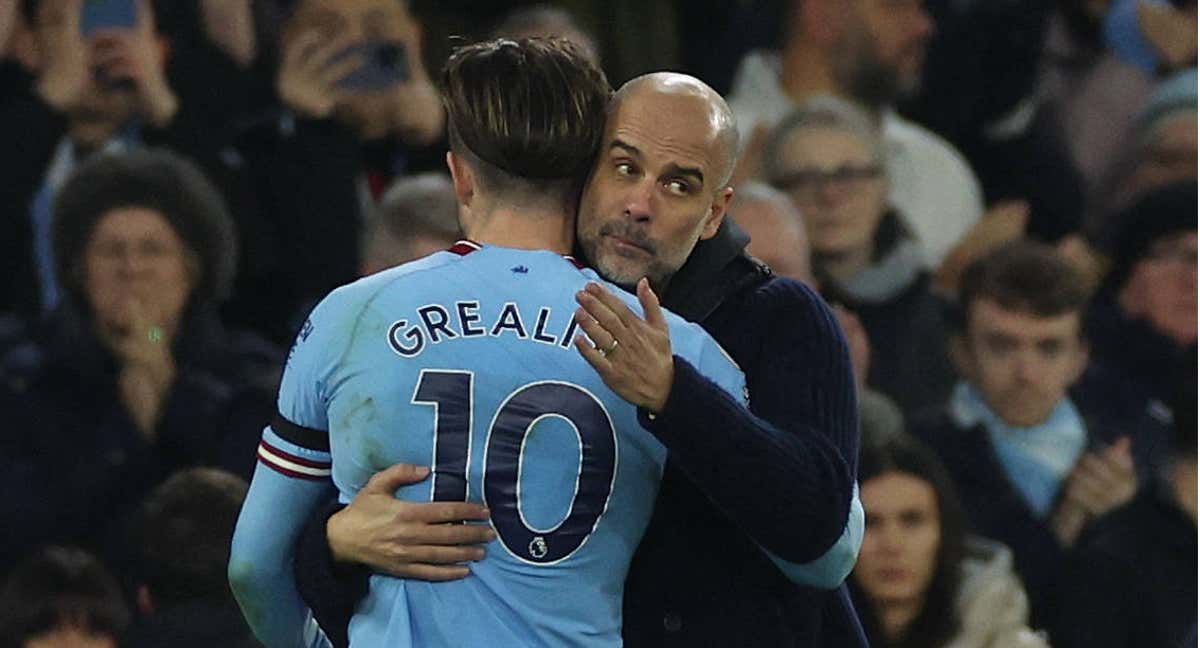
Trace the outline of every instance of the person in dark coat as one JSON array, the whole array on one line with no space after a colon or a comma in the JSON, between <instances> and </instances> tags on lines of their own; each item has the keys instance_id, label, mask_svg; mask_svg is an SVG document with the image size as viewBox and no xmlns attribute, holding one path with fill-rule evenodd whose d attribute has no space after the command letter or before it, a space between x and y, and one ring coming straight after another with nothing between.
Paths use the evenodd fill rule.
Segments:
<instances>
[{"instance_id":1,"label":"person in dark coat","mask_svg":"<svg viewBox=\"0 0 1200 648\"><path fill-rule=\"evenodd\" d=\"M4 583L0 593L0 648L40 648L64 646L85 646L89 648L117 648L121 636L128 624L130 615L116 578L96 557L78 548L53 546L44 548L21 563Z\"/></svg>"},{"instance_id":2,"label":"person in dark coat","mask_svg":"<svg viewBox=\"0 0 1200 648\"><path fill-rule=\"evenodd\" d=\"M864 328L871 349L866 384L892 398L908 414L944 401L954 378L945 347L944 305L930 290L930 275L924 268L919 243L910 235L902 214L887 206L888 181L881 142L869 118L855 106L830 98L814 99L781 122L771 136L765 159L766 177L773 186L787 193L803 214L811 246L814 272L824 298L855 313Z\"/></svg>"},{"instance_id":3,"label":"person in dark coat","mask_svg":"<svg viewBox=\"0 0 1200 648\"><path fill-rule=\"evenodd\" d=\"M3 437L4 524L0 524L0 561L6 563L33 546L50 541L78 543L96 549L111 562L120 562L113 534L146 493L178 468L199 465L223 466L245 477L252 474L257 436L269 418L280 358L275 348L252 336L227 333L215 318L214 307L228 287L230 276L231 225L217 194L193 165L164 151L139 151L89 159L65 185L54 207L54 240L59 275L65 278L63 301L44 326L11 343L0 364L0 399L7 402L8 433Z\"/></svg>"},{"instance_id":4,"label":"person in dark coat","mask_svg":"<svg viewBox=\"0 0 1200 648\"><path fill-rule=\"evenodd\" d=\"M1055 645L1065 648L1132 648L1144 646L1177 646L1194 645L1197 603L1197 468L1196 367L1194 357L1188 372L1177 379L1174 406L1174 434L1170 458L1133 501L1098 520L1081 539L1074 553L1065 585L1069 593L1062 598L1055 633Z\"/></svg>"},{"instance_id":5,"label":"person in dark coat","mask_svg":"<svg viewBox=\"0 0 1200 648\"><path fill-rule=\"evenodd\" d=\"M134 622L122 644L126 648L206 648L212 646L231 648L253 648L261 645L254 639L230 591L226 575L234 526L248 487L244 480L225 471L209 468L191 468L174 475L151 493L142 507L137 545L140 549L138 607L141 614Z\"/></svg>"},{"instance_id":6,"label":"person in dark coat","mask_svg":"<svg viewBox=\"0 0 1200 648\"><path fill-rule=\"evenodd\" d=\"M1082 406L1075 390L1088 364L1088 350L1081 323L1088 293L1082 276L1054 250L1043 244L1021 241L1004 246L972 264L963 277L951 350L963 378L945 404L916 417L913 433L933 448L952 474L974 532L1003 542L1013 550L1015 565L1029 593L1033 624L1045 627L1054 614L1066 554L1091 522L1133 498L1138 486L1137 457L1148 456L1137 449L1142 443L1140 429L1111 427Z\"/></svg>"},{"instance_id":7,"label":"person in dark coat","mask_svg":"<svg viewBox=\"0 0 1200 648\"><path fill-rule=\"evenodd\" d=\"M214 169L219 143L225 140L235 112L243 105L235 100L212 102L212 88L219 87L228 98L244 95L250 78L202 36L186 37L172 21L170 34L161 20L184 15L164 9L168 2L140 3L135 27L91 29L82 24L81 1L24 0L18 29L27 30L33 52L19 58L23 63L9 68L12 92L0 93L0 166L6 173L0 188L0 211L6 235L0 241L0 311L37 319L54 308L62 297L62 277L56 277L50 231L53 200L72 170L95 153L123 151L146 146L167 147ZM187 12L191 20L199 22L199 17Z\"/></svg>"},{"instance_id":8,"label":"person in dark coat","mask_svg":"<svg viewBox=\"0 0 1200 648\"><path fill-rule=\"evenodd\" d=\"M1112 252L1112 267L1086 316L1094 363L1117 379L1127 399L1140 399L1140 409L1169 423L1171 396L1180 375L1185 375L1196 355L1197 323L1197 182L1189 181L1149 191L1118 216Z\"/></svg>"},{"instance_id":9,"label":"person in dark coat","mask_svg":"<svg viewBox=\"0 0 1200 648\"><path fill-rule=\"evenodd\" d=\"M403 3L386 0L298 0L284 11L273 83L278 105L241 125L218 175L238 219L239 236L243 244L232 297L221 311L229 324L252 329L282 345L292 338L308 310L331 289L359 278L364 218L393 179L422 168L422 159L442 137L444 116L438 95L423 65L419 24ZM374 54L349 48L388 43L402 68L391 81L371 85L360 79L365 58ZM434 156L440 169L445 148L438 147Z\"/></svg>"}]
</instances>

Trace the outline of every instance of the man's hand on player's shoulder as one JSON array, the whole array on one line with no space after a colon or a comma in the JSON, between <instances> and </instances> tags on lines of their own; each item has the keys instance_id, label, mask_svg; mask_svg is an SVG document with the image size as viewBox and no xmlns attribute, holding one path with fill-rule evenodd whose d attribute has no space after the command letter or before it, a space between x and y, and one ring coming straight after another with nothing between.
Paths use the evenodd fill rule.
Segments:
<instances>
[{"instance_id":1,"label":"man's hand on player's shoulder","mask_svg":"<svg viewBox=\"0 0 1200 648\"><path fill-rule=\"evenodd\" d=\"M331 516L326 526L326 536L335 561L361 563L374 570L399 577L430 581L460 580L471 573L466 563L484 558L483 545L496 537L489 525L461 524L468 520L488 520L488 510L481 505L465 502L412 502L396 499L395 492L402 486L423 481L429 474L429 468L405 464L396 464L374 475L346 508Z\"/></svg>"},{"instance_id":2,"label":"man's hand on player's shoulder","mask_svg":"<svg viewBox=\"0 0 1200 648\"><path fill-rule=\"evenodd\" d=\"M581 306L574 315L588 338L577 337L574 344L584 357L598 372L607 386L628 402L654 413L661 413L666 404L674 378L674 363L667 322L658 299L644 277L637 285L637 296L645 314L645 319L632 312L622 300L597 283L589 283L584 291L577 293L576 300Z\"/></svg>"}]
</instances>

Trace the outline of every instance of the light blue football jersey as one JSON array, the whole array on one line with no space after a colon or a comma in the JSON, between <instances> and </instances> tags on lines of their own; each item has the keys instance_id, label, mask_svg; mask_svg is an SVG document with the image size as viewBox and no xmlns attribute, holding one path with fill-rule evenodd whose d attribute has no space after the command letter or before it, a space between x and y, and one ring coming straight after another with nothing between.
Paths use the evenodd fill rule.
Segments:
<instances>
[{"instance_id":1,"label":"light blue football jersey","mask_svg":"<svg viewBox=\"0 0 1200 648\"><path fill-rule=\"evenodd\" d=\"M399 461L433 467L431 478L398 491L399 498L414 501L472 501L487 505L498 538L486 546L487 558L472 564L470 577L441 584L374 575L350 627L351 644L365 646L619 646L623 584L632 555L650 518L667 451L638 421L635 408L612 392L571 343L582 332L574 322L575 294L591 280L604 284L641 315L637 299L558 254L461 243L452 249L372 276L335 291L315 309L291 354L280 393L280 415L301 427L328 431L334 482L343 501L349 501L374 473ZM673 351L736 398L745 401L745 378L717 343L699 327L668 313Z\"/></svg>"}]
</instances>

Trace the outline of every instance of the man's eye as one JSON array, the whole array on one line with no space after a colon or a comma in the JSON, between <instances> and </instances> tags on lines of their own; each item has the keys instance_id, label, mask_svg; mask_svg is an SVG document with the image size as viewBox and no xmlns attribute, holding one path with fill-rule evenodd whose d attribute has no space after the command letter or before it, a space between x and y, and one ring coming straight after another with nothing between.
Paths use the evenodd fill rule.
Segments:
<instances>
[{"instance_id":1,"label":"man's eye","mask_svg":"<svg viewBox=\"0 0 1200 648\"><path fill-rule=\"evenodd\" d=\"M615 169L617 174L623 176L628 176L633 174L634 170L632 165L626 162L622 162L615 165Z\"/></svg>"},{"instance_id":2,"label":"man's eye","mask_svg":"<svg viewBox=\"0 0 1200 648\"><path fill-rule=\"evenodd\" d=\"M679 180L669 180L666 184L668 190L671 194L681 196L687 195L691 192L691 187L687 182Z\"/></svg>"}]
</instances>

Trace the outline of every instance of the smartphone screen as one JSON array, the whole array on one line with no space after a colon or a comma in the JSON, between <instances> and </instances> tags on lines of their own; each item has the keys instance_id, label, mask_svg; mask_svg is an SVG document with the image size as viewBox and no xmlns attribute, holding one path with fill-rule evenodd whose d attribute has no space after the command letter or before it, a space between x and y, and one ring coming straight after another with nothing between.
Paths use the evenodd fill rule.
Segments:
<instances>
[{"instance_id":1,"label":"smartphone screen","mask_svg":"<svg viewBox=\"0 0 1200 648\"><path fill-rule=\"evenodd\" d=\"M84 0L82 7L82 19L81 24L82 32L86 35L91 33L98 29L111 28L131 28L137 25L137 12L135 0Z\"/></svg>"},{"instance_id":2,"label":"smartphone screen","mask_svg":"<svg viewBox=\"0 0 1200 648\"><path fill-rule=\"evenodd\" d=\"M410 75L409 63L404 43L398 41L380 40L372 40L349 48L335 57L335 61L351 56L360 55L363 59L363 63L340 82L340 87L356 90L377 90L394 86L408 80Z\"/></svg>"}]
</instances>

